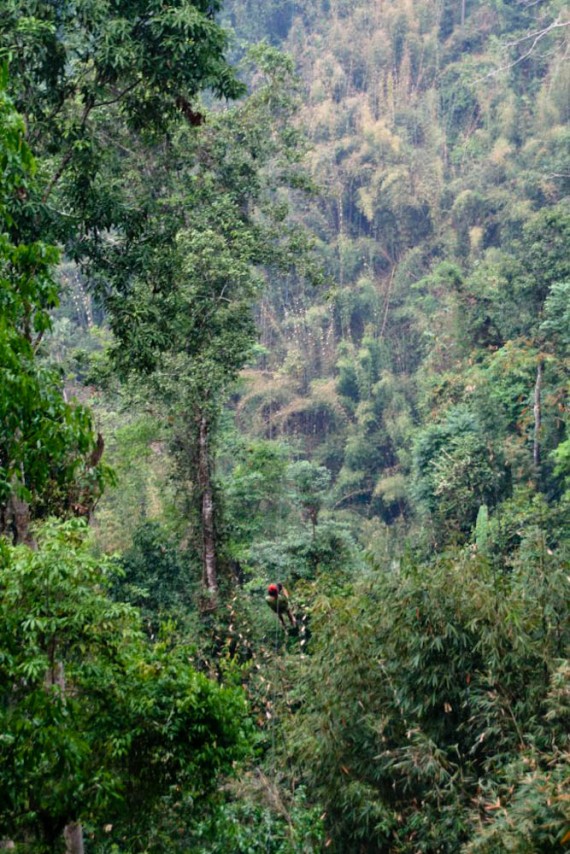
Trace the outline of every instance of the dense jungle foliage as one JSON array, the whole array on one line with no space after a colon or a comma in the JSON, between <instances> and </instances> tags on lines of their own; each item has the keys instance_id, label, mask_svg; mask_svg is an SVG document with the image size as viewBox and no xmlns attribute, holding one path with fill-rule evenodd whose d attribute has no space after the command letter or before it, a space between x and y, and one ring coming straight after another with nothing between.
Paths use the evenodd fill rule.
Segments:
<instances>
[{"instance_id":1,"label":"dense jungle foliage","mask_svg":"<svg viewBox=\"0 0 570 854\"><path fill-rule=\"evenodd\" d=\"M570 850L570 638L568 369L570 365L570 124L569 6L560 0L225 0L3 0L0 35L0 846L32 854L65 850L71 854L359 852L530 854ZM285 584L297 625L282 624L264 600L269 582Z\"/></svg>"}]
</instances>

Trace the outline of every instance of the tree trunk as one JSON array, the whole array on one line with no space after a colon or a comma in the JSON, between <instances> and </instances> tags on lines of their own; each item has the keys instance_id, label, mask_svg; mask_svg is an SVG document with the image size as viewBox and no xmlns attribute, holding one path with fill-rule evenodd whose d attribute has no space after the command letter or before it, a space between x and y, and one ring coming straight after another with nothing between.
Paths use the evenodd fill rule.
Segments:
<instances>
[{"instance_id":1,"label":"tree trunk","mask_svg":"<svg viewBox=\"0 0 570 854\"><path fill-rule=\"evenodd\" d=\"M207 418L202 412L199 422L198 475L198 483L200 492L201 510L202 542L203 582L209 593L215 595L218 589L218 584L216 560L216 554L213 491L211 477L211 465L209 449L208 422Z\"/></svg>"},{"instance_id":2,"label":"tree trunk","mask_svg":"<svg viewBox=\"0 0 570 854\"><path fill-rule=\"evenodd\" d=\"M64 836L66 848L66 854L84 854L83 833L81 824L77 822L72 822L65 827L64 832Z\"/></svg>"},{"instance_id":3,"label":"tree trunk","mask_svg":"<svg viewBox=\"0 0 570 854\"><path fill-rule=\"evenodd\" d=\"M33 549L37 547L36 543L30 532L30 525L31 519L29 505L21 499L13 492L8 501L6 512L6 528L11 528L13 535L13 540L15 545L26 545Z\"/></svg>"},{"instance_id":4,"label":"tree trunk","mask_svg":"<svg viewBox=\"0 0 570 854\"><path fill-rule=\"evenodd\" d=\"M537 366L537 372L534 393L534 404L533 408L534 416L534 430L533 453L533 460L536 471L540 469L541 455L540 439L541 427L541 397L543 370L544 364L540 359Z\"/></svg>"}]
</instances>

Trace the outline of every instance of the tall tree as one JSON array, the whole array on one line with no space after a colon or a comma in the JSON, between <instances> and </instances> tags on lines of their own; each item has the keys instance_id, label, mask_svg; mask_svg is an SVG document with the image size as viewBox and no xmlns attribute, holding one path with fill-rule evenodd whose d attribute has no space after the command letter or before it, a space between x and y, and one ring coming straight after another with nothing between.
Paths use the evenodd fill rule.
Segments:
<instances>
[{"instance_id":1,"label":"tall tree","mask_svg":"<svg viewBox=\"0 0 570 854\"><path fill-rule=\"evenodd\" d=\"M28 198L37 185L35 161L24 139L24 124L6 93L7 74L5 67L0 76L0 533L10 533L17 542L31 542L29 524L32 518L53 513L79 512L87 515L102 486L100 458L89 415L83 407L67 403L63 396L61 379L56 372L42 365L38 357L44 335L50 328L50 310L58 303L57 286L52 274L58 255L56 248L42 241L22 240L22 223L27 217Z\"/></svg>"},{"instance_id":2,"label":"tall tree","mask_svg":"<svg viewBox=\"0 0 570 854\"><path fill-rule=\"evenodd\" d=\"M203 118L193 111L192 103L199 89L209 88L218 96L234 97L244 91L224 58L227 37L214 18L220 3L201 0L170 3L123 2L119 3L15 2L7 0L0 23L0 57L10 65L9 91L24 121L11 117L2 94L2 151L4 163L1 212L6 234L1 245L7 329L2 329L6 369L3 402L1 526L13 528L17 539L28 539L29 502L35 500L45 512L57 511L72 503L86 512L87 493L100 478L95 467L102 449L93 447L89 418L83 408L65 406L55 376L38 365L35 357L43 334L49 327L49 312L57 302L57 288L49 272L57 260L57 251L48 241L74 247L76 257L83 257L87 234L95 238L112 228L122 229L134 218L128 192L122 195L104 183L102 172L109 157L119 157L118 137L127 133L137 141L161 138L179 119L198 125ZM84 464L86 482L72 498L62 485L73 479L82 458L92 450L91 464ZM33 162L24 136L41 163L32 182Z\"/></svg>"},{"instance_id":3,"label":"tall tree","mask_svg":"<svg viewBox=\"0 0 570 854\"><path fill-rule=\"evenodd\" d=\"M254 308L267 270L309 266L307 237L288 221L284 188L303 185L297 134L289 125L295 108L291 62L273 49L262 48L254 53L260 79L253 95L232 110L207 114L207 124L198 132L183 126L171 143L169 164L153 175L164 191L156 201L153 182L136 186L146 213L143 228L133 239L112 239L93 245L91 269L96 274L117 341L115 359L123 375L142 377L149 391L164 404L173 426L173 448L178 461L178 477L194 497L198 508L204 587L214 597L219 585L217 561L218 517L214 468L217 420L230 388L249 357L256 339ZM132 181L138 184L134 167Z\"/></svg>"}]
</instances>

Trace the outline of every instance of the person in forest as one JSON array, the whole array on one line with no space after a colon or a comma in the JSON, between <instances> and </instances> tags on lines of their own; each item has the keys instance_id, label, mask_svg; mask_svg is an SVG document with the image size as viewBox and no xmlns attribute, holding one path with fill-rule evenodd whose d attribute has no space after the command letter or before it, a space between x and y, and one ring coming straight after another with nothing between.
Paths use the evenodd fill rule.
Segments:
<instances>
[{"instance_id":1,"label":"person in forest","mask_svg":"<svg viewBox=\"0 0 570 854\"><path fill-rule=\"evenodd\" d=\"M269 584L267 591L266 601L269 606L277 615L283 627L286 627L283 615L286 614L292 626L296 626L296 620L290 609L289 598L289 594L281 582Z\"/></svg>"}]
</instances>

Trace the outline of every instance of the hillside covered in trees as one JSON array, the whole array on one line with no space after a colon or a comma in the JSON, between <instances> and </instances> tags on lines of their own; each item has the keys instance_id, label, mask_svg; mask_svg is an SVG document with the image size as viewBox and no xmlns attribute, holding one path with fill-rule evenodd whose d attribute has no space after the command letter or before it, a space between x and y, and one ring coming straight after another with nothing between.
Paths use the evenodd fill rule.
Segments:
<instances>
[{"instance_id":1,"label":"hillside covered in trees","mask_svg":"<svg viewBox=\"0 0 570 854\"><path fill-rule=\"evenodd\" d=\"M305 852L519 854L570 850L570 708L569 617L570 443L567 406L570 357L570 8L558 0L265 0L113 0L5 0L0 29L0 835L15 851L81 854ZM291 620L280 621L266 602L267 585L279 582L288 590Z\"/></svg>"}]
</instances>

